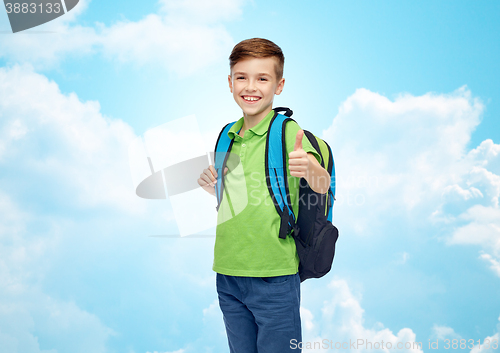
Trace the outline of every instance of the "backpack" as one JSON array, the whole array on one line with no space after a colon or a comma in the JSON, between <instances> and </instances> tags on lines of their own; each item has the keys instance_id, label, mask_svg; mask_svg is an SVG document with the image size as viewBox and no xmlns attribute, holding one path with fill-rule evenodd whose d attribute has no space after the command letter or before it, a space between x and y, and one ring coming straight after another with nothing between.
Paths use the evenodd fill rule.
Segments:
<instances>
[{"instance_id":1,"label":"backpack","mask_svg":"<svg viewBox=\"0 0 500 353\"><path fill-rule=\"evenodd\" d=\"M299 259L299 274L301 282L310 278L320 278L330 271L335 253L335 245L338 238L338 230L332 223L332 214L335 197L335 171L332 151L328 144L305 129L304 133L315 149L322 158L321 166L327 170L331 177L330 188L326 194L320 194L312 190L304 178L300 178L299 187L299 198L298 217L296 218L292 210L288 186L286 159L285 126L288 121L293 120L290 116L294 113L288 108L276 108L267 133L265 155L265 161L266 183L277 212L281 218L279 237L285 239L288 234L294 238ZM215 185L217 201L217 212L222 201L224 186L223 172L234 140L229 138L227 134L236 121L226 125L221 131L215 146L215 161L214 166L217 172L217 181ZM284 115L278 113L284 111Z\"/></svg>"}]
</instances>

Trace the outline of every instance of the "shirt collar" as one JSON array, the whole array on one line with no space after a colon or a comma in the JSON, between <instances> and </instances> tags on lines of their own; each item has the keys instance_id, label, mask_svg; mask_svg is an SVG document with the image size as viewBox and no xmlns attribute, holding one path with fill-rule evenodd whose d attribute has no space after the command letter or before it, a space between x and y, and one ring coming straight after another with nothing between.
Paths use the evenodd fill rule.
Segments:
<instances>
[{"instance_id":1,"label":"shirt collar","mask_svg":"<svg viewBox=\"0 0 500 353\"><path fill-rule=\"evenodd\" d=\"M274 115L274 110L271 110L258 124L248 130L251 130L254 134L258 135L262 135L268 131L269 126L270 122ZM228 132L229 139L233 139L238 133L241 129L243 125L244 121L244 117L242 117L232 126Z\"/></svg>"}]
</instances>

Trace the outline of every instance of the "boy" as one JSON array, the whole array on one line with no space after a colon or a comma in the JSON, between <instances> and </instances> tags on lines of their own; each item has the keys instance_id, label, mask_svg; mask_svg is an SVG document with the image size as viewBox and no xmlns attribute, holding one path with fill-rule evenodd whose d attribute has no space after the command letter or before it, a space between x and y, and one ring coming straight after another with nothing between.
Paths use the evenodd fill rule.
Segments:
<instances>
[{"instance_id":1,"label":"boy","mask_svg":"<svg viewBox=\"0 0 500 353\"><path fill-rule=\"evenodd\" d=\"M217 272L216 283L220 307L222 311L231 353L275 353L300 351L291 347L291 339L301 343L300 298L300 279L298 273L298 258L294 241L290 235L283 239L279 238L280 217L275 208L266 185L264 159L267 131L274 114L272 107L274 96L282 92L285 80L283 76L284 57L280 48L268 39L254 38L237 43L230 56L230 73L228 80L230 90L244 115L229 129L228 136L234 141L225 171L225 183L224 196L218 212L213 270ZM329 190L330 175L320 164L321 158L304 135L297 123L291 121L286 124L287 171L292 209L297 216L299 178L304 177L315 192L325 193ZM211 166L200 175L198 184L215 196L216 170ZM240 211L235 213L239 205Z\"/></svg>"}]
</instances>

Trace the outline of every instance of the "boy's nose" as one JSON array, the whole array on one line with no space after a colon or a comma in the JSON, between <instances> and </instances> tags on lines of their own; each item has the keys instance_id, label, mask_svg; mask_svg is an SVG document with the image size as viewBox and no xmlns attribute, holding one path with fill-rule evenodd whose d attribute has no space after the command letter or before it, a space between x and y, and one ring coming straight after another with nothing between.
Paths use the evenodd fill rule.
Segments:
<instances>
[{"instance_id":1,"label":"boy's nose","mask_svg":"<svg viewBox=\"0 0 500 353\"><path fill-rule=\"evenodd\" d=\"M256 89L255 82L253 80L249 80L248 83L247 87L245 88L249 91L256 91Z\"/></svg>"}]
</instances>

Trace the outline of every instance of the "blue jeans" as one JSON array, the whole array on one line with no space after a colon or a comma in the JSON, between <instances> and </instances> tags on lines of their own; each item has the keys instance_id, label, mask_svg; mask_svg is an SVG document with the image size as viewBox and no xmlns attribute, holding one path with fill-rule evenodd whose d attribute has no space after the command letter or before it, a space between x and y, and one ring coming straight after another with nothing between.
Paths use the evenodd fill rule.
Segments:
<instances>
[{"instance_id":1,"label":"blue jeans","mask_svg":"<svg viewBox=\"0 0 500 353\"><path fill-rule=\"evenodd\" d=\"M270 277L251 277L229 276L217 273L216 282L220 308L222 312L227 334L229 346L231 353L271 353L302 352L296 345L291 344L292 338L296 344L302 341L301 333L300 306L300 279L298 274Z\"/></svg>"}]
</instances>

